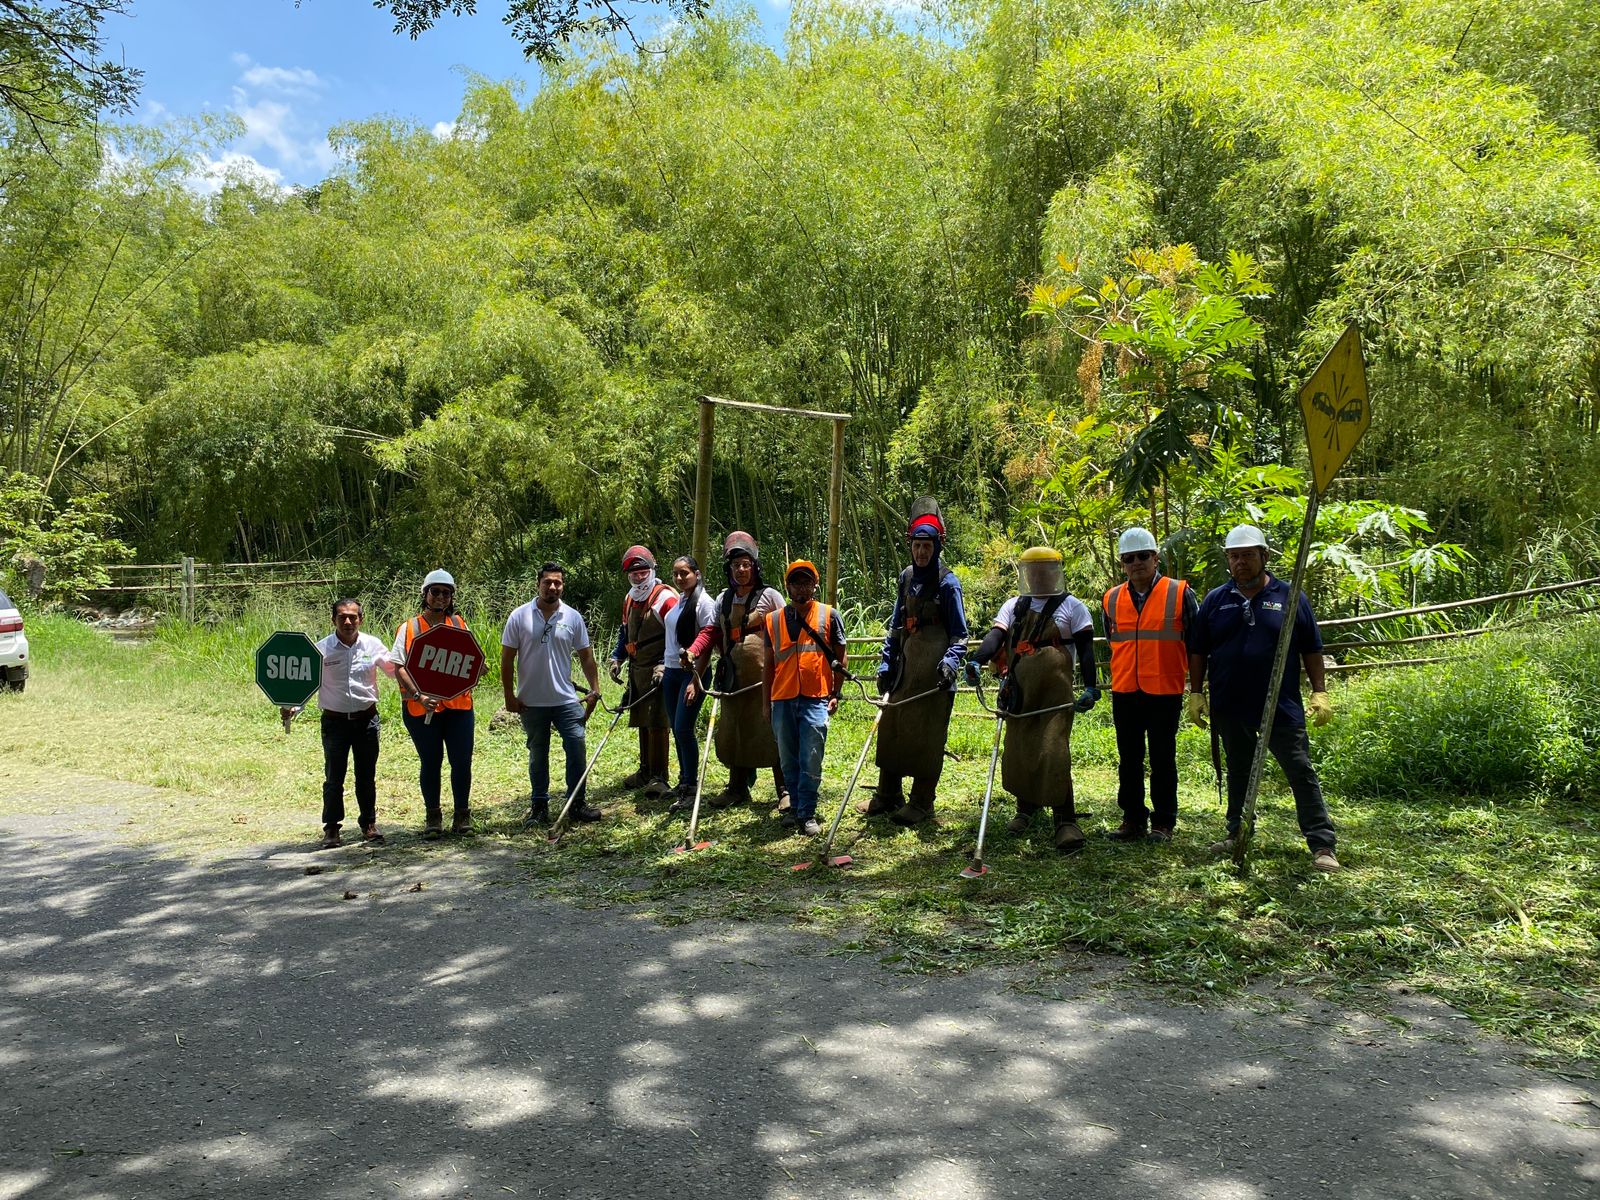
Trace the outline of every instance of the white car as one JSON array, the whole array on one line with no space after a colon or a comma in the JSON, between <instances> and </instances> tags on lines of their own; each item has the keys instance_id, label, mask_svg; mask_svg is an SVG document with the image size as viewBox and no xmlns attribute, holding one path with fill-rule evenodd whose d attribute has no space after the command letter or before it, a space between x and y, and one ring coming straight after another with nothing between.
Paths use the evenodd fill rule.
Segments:
<instances>
[{"instance_id":1,"label":"white car","mask_svg":"<svg viewBox=\"0 0 1600 1200\"><path fill-rule=\"evenodd\" d=\"M23 691L28 675L28 643L23 630L23 619L19 611L4 592L0 590L0 687L9 690Z\"/></svg>"}]
</instances>

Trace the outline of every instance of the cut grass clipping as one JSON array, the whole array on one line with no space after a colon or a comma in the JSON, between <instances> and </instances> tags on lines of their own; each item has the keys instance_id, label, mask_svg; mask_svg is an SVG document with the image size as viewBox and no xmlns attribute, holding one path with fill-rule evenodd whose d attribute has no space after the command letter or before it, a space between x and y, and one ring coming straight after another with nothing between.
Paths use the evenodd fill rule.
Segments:
<instances>
[{"instance_id":1,"label":"cut grass clipping","mask_svg":"<svg viewBox=\"0 0 1600 1200\"><path fill-rule=\"evenodd\" d=\"M618 731L596 765L590 795L609 819L572 829L558 847L519 828L529 796L521 729L488 730L500 687L492 676L481 685L473 806L483 835L475 842L393 845L367 859L371 870L414 865L422 853L472 855L486 846L525 848L528 879L580 904L642 904L664 921L778 919L830 930L847 949L869 951L912 971L1037 962L1044 973L1071 967L1060 953L1087 949L1125 957L1138 977L1186 996L1216 995L1254 984L1295 984L1356 1003L1393 984L1430 992L1554 1062L1600 1059L1600 911L1596 792L1600 622L1588 619L1532 634L1486 638L1462 661L1432 668L1367 674L1333 693L1340 717L1312 736L1348 870L1332 877L1313 874L1277 769L1270 768L1252 874L1244 880L1204 850L1221 831L1205 733L1186 725L1180 737L1180 835L1170 846L1112 844L1099 835L1116 824L1114 743L1106 703L1076 722L1075 772L1090 848L1068 859L1052 850L1047 819L1019 838L1003 830L1012 804L997 793L981 881L956 877L972 852L993 726L966 695L957 704L935 825L910 830L848 812L834 850L853 857L850 871L790 871L822 847L780 831L770 813L770 779L763 775L754 806L703 813L704 852L674 856L684 825L619 790L637 745ZM64 617L30 619L36 658L28 692L0 697L6 776L14 782L0 806L45 793L64 770L189 792L128 802L124 834L196 854L267 843L308 848L316 833L321 763L314 711L287 736L252 681L251 652L274 627L324 631L323 615L261 611L209 628L166 625L143 647L121 646ZM413 751L399 724L393 688L384 683L378 815L390 831L421 825ZM869 707L846 703L830 734L820 817L830 820L872 719ZM369 615L368 630L387 638L394 621ZM474 622L479 639L492 646L499 630ZM74 787L60 789L63 812L79 801ZM708 793L726 781L713 760Z\"/></svg>"}]
</instances>

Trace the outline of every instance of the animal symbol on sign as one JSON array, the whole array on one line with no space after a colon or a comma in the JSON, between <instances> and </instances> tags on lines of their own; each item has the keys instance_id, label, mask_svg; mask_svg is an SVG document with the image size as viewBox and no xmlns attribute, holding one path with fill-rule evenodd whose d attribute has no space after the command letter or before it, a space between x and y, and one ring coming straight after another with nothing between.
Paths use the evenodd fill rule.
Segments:
<instances>
[{"instance_id":1,"label":"animal symbol on sign","mask_svg":"<svg viewBox=\"0 0 1600 1200\"><path fill-rule=\"evenodd\" d=\"M1342 426L1357 424L1361 421L1364 413L1364 397L1351 391L1344 372L1334 371L1333 376L1335 397L1330 400L1326 392L1318 391L1313 394L1311 404L1314 409L1329 419L1329 425L1322 435L1329 448L1336 453L1342 450Z\"/></svg>"}]
</instances>

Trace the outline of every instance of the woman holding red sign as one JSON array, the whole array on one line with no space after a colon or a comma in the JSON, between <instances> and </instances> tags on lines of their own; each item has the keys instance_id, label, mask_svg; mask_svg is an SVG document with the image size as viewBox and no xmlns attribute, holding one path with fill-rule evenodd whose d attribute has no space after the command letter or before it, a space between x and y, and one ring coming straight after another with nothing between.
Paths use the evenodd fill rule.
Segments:
<instances>
[{"instance_id":1,"label":"woman holding red sign","mask_svg":"<svg viewBox=\"0 0 1600 1200\"><path fill-rule=\"evenodd\" d=\"M472 833L470 806L471 764L474 742L473 704L470 690L453 699L443 700L424 694L405 665L414 639L438 624L467 628L454 606L455 585L452 575L441 569L429 573L422 584L422 611L400 627L389 654L405 700L403 720L418 754L420 787L425 809L424 837L437 838L442 834L441 780L443 761L448 755L453 806L452 833Z\"/></svg>"}]
</instances>

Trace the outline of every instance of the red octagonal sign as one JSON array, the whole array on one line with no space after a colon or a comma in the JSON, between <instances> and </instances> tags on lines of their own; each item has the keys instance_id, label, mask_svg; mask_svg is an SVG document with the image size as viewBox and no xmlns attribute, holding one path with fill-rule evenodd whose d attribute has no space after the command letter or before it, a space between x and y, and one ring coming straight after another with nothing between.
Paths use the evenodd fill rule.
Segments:
<instances>
[{"instance_id":1,"label":"red octagonal sign","mask_svg":"<svg viewBox=\"0 0 1600 1200\"><path fill-rule=\"evenodd\" d=\"M479 680L483 669L483 653L474 635L467 629L441 623L427 629L412 640L406 659L406 668L422 692L442 700L453 699L472 689Z\"/></svg>"}]
</instances>

